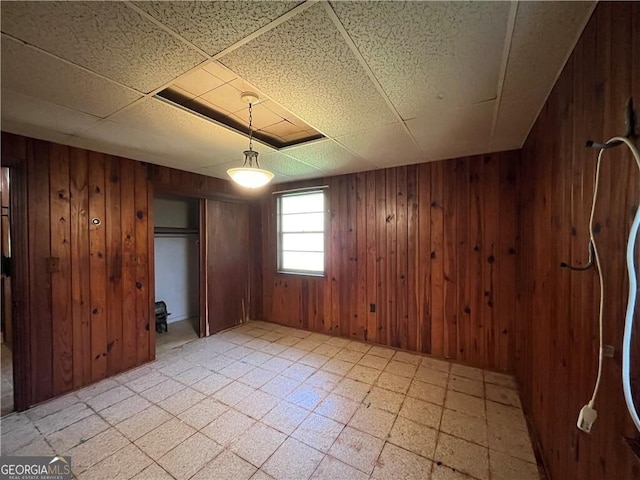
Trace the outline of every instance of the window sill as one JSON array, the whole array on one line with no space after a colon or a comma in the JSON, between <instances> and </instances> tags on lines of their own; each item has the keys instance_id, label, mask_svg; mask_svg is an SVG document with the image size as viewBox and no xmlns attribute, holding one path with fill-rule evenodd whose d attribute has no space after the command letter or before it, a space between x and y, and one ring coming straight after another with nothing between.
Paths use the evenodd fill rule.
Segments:
<instances>
[{"instance_id":1,"label":"window sill","mask_svg":"<svg viewBox=\"0 0 640 480\"><path fill-rule=\"evenodd\" d=\"M276 273L279 275L289 275L300 276L318 278L322 278L326 277L326 273L301 272L293 271L286 271L278 270Z\"/></svg>"}]
</instances>

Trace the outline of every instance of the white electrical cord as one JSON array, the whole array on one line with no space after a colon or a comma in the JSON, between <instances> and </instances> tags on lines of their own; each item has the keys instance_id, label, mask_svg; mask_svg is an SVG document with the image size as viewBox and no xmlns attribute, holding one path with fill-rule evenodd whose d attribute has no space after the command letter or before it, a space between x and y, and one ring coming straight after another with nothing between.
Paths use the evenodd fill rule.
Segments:
<instances>
[{"instance_id":1,"label":"white electrical cord","mask_svg":"<svg viewBox=\"0 0 640 480\"><path fill-rule=\"evenodd\" d=\"M630 373L631 342L637 291L637 279L634 260L636 239L640 225L640 206L636 212L630 231L627 245L626 258L629 281L629 289L623 337L622 358L622 381L625 401L630 415L636 427L640 432L640 418L636 409L631 390ZM596 167L593 199L589 222L590 243L594 253L596 266L598 271L600 286L599 321L599 341L600 345L597 377L592 397L588 404L581 410L577 426L588 433L597 416L593 408L599 387L602 373L603 353L604 288L604 281L599 254L595 240L593 226L599 183L600 170L602 157L606 149L602 148L598 155ZM640 170L640 153L634 144L626 137L613 137L607 141L606 145L622 142L628 147L633 155L637 165Z\"/></svg>"}]
</instances>

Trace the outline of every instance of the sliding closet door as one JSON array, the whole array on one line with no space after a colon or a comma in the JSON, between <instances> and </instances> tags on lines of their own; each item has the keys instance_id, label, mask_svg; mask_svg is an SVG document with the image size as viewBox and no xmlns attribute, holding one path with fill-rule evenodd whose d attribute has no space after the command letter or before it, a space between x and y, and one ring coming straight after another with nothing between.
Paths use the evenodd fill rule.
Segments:
<instances>
[{"instance_id":1,"label":"sliding closet door","mask_svg":"<svg viewBox=\"0 0 640 480\"><path fill-rule=\"evenodd\" d=\"M207 200L207 289L209 334L240 324L248 316L249 308L249 208L248 204Z\"/></svg>"}]
</instances>

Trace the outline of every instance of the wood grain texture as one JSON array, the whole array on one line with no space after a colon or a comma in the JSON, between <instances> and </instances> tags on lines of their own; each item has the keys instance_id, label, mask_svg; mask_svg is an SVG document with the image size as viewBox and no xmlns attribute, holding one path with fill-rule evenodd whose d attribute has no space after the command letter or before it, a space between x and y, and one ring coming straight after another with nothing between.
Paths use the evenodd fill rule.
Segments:
<instances>
[{"instance_id":1,"label":"wood grain texture","mask_svg":"<svg viewBox=\"0 0 640 480\"><path fill-rule=\"evenodd\" d=\"M265 194L262 201L263 269L263 298L262 319L315 331L423 352L495 369L511 370L513 351L509 347L514 318L513 309L516 301L515 282L516 231L515 184L520 153L508 152L434 163L428 163L289 184L278 189L328 184L327 270L324 277L282 274L276 272L276 203L273 195ZM510 183L502 189L500 174L510 175ZM310 307L311 302L324 307L322 311ZM499 222L505 224L504 235Z\"/></svg>"},{"instance_id":2,"label":"wood grain texture","mask_svg":"<svg viewBox=\"0 0 640 480\"><path fill-rule=\"evenodd\" d=\"M599 284L595 268L584 272L569 272L558 267L561 261L582 265L587 262L588 219L593 191L593 177L597 151L583 147L587 140L603 141L624 132L622 111L627 100L632 95L636 104L640 98L640 72L637 59L640 54L640 6L636 3L605 3L598 5L548 99L523 148L518 178L518 240L516 260L516 294L517 329L513 344L515 363L524 409L531 417L551 479L611 478L628 479L640 478L640 464L623 437L637 436L625 408L621 383L621 343L628 284L625 263L626 238L640 196L640 177L629 151L620 146L604 155L595 221L598 247L602 261L605 289L605 344L613 345L617 354L604 360L603 376L595 406L599 416L590 436L576 429L575 420L581 407L589 400L594 385L598 356L598 312ZM640 337L636 334L633 339L632 382L637 402L640 398L639 370ZM510 173L501 171L501 188L509 185L504 176ZM501 216L500 233L504 232Z\"/></svg>"}]
</instances>

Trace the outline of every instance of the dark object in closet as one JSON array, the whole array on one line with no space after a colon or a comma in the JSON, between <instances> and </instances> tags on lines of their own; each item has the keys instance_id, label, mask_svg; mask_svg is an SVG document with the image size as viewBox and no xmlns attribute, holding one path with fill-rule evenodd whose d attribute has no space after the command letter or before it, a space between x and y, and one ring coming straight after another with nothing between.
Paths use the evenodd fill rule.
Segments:
<instances>
[{"instance_id":1,"label":"dark object in closet","mask_svg":"<svg viewBox=\"0 0 640 480\"><path fill-rule=\"evenodd\" d=\"M166 303L163 301L155 302L156 329L156 332L159 333L168 332L167 317L172 314L168 313Z\"/></svg>"}]
</instances>

